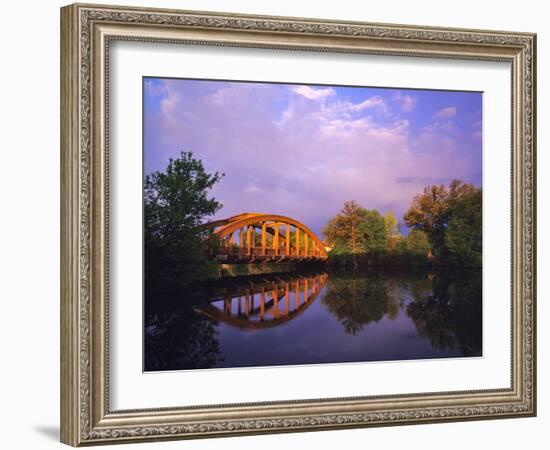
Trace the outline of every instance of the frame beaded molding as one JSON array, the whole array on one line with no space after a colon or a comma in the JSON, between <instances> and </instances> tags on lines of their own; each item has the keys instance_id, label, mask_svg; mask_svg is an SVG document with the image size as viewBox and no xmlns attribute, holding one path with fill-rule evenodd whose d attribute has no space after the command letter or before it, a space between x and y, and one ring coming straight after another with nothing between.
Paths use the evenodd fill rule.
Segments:
<instances>
[{"instance_id":1,"label":"frame beaded molding","mask_svg":"<svg viewBox=\"0 0 550 450\"><path fill-rule=\"evenodd\" d=\"M62 441L74 445L135 441L150 438L176 438L307 430L387 424L416 423L535 415L536 406L535 389L536 372L535 367L535 178L535 35L529 34L358 23L341 23L318 20L159 10L89 5L72 5L62 9L62 26L65 34L62 38L62 53L66 52L62 70L67 72L62 89L64 97L78 93L72 105L67 99L64 106L72 108L74 123L64 126L73 130L62 129L63 158L74 158L73 166L67 161L62 173L63 199L71 200L68 211L62 212L62 239L69 239L63 231L70 231L78 240L77 244L66 243L65 267L76 264L76 299L65 286L62 301L62 327L62 353L70 348L71 352L62 363L62 371L70 373L62 383ZM513 191L516 198L521 197L521 243L514 243L523 249L520 259L523 281L521 302L523 355L522 395L520 401L484 404L481 396L470 406L409 408L352 414L304 414L253 419L238 419L128 426L111 426L94 423L93 407L92 342L92 218L92 162L93 56L92 44L93 26L98 23L172 27L185 29L230 30L260 34L301 35L329 37L363 38L413 43L417 48L402 53L409 56L491 60L504 60L498 57L467 54L432 53L423 48L426 43L457 45L469 44L486 48L489 53L494 49L507 47L521 54L521 66L516 67L524 78L521 87L524 101L522 120L514 122L513 132L521 135L520 152L523 184L519 192ZM263 44L246 44L241 42L200 40L200 44L283 49L399 55L400 51L358 47L351 49ZM331 399L261 403L256 405L313 404ZM152 39L144 36L130 39L141 41L192 43L187 39ZM108 411L108 394L102 416L116 419L117 413ZM70 70L80 75L76 84L68 82ZM72 227L64 222L71 213L78 217ZM79 193L69 191L76 175ZM78 140L67 137L78 126ZM106 36L106 54L107 59L110 37ZM70 44L77 44L70 59ZM408 396L377 397L402 399ZM78 420L69 414L77 411ZM112 39L125 40L124 36L117 36Z\"/></svg>"}]
</instances>

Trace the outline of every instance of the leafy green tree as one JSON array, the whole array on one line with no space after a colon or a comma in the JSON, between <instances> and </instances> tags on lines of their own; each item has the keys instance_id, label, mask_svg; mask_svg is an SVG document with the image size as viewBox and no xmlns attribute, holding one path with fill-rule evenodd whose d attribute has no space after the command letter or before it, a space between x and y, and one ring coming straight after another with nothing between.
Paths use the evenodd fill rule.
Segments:
<instances>
[{"instance_id":1,"label":"leafy green tree","mask_svg":"<svg viewBox=\"0 0 550 450\"><path fill-rule=\"evenodd\" d=\"M390 251L394 251L398 248L399 244L402 239L400 232L400 227L396 217L392 212L388 212L384 215L385 227L386 225L387 242L386 249Z\"/></svg>"},{"instance_id":2,"label":"leafy green tree","mask_svg":"<svg viewBox=\"0 0 550 450\"><path fill-rule=\"evenodd\" d=\"M447 219L447 207L448 191L444 185L433 185L425 187L422 194L416 195L410 208L405 214L404 218L405 222L409 227L423 231L428 235L434 249L439 254L443 252L444 244L444 236Z\"/></svg>"},{"instance_id":3,"label":"leafy green tree","mask_svg":"<svg viewBox=\"0 0 550 450\"><path fill-rule=\"evenodd\" d=\"M414 197L412 205L405 214L404 218L407 225L412 228L426 233L436 256L443 257L458 263L476 265L481 262L481 190L472 185L459 180L452 180L448 188L444 185L434 185L424 188L423 193Z\"/></svg>"},{"instance_id":4,"label":"leafy green tree","mask_svg":"<svg viewBox=\"0 0 550 450\"><path fill-rule=\"evenodd\" d=\"M393 213L392 212L388 212L384 215L384 219L386 230L387 236L389 237L400 234L399 233L399 228L397 219Z\"/></svg>"},{"instance_id":5,"label":"leafy green tree","mask_svg":"<svg viewBox=\"0 0 550 450\"><path fill-rule=\"evenodd\" d=\"M383 251L386 247L388 238L386 224L384 219L377 210L366 210L364 219L358 226L359 235L361 236L361 250L365 252Z\"/></svg>"},{"instance_id":6,"label":"leafy green tree","mask_svg":"<svg viewBox=\"0 0 550 450\"><path fill-rule=\"evenodd\" d=\"M468 194L451 206L449 217L448 228L446 232L446 245L452 257L458 264L472 266L481 266L482 260L482 194L480 190Z\"/></svg>"},{"instance_id":7,"label":"leafy green tree","mask_svg":"<svg viewBox=\"0 0 550 450\"><path fill-rule=\"evenodd\" d=\"M409 233L405 242L405 246L408 251L414 254L419 254L426 255L431 251L431 246L427 235L424 231L416 229L412 229Z\"/></svg>"},{"instance_id":8,"label":"leafy green tree","mask_svg":"<svg viewBox=\"0 0 550 450\"><path fill-rule=\"evenodd\" d=\"M359 252L362 244L362 237L358 229L359 225L365 218L366 214L366 210L358 205L358 203L353 200L345 202L344 206L339 214L330 220L323 230L323 233L329 243L333 246L335 251L355 253Z\"/></svg>"},{"instance_id":9,"label":"leafy green tree","mask_svg":"<svg viewBox=\"0 0 550 450\"><path fill-rule=\"evenodd\" d=\"M360 206L354 201L350 201L345 203L340 213L331 219L323 230L327 243L333 247L333 251L337 254L342 254L349 253L353 254L381 250L385 248L387 240L386 227L384 219L377 210L368 210Z\"/></svg>"},{"instance_id":10,"label":"leafy green tree","mask_svg":"<svg viewBox=\"0 0 550 450\"><path fill-rule=\"evenodd\" d=\"M222 206L217 200L208 197L208 193L224 175L217 172L211 174L206 172L201 161L194 158L192 152L181 152L180 157L176 159L170 159L165 172L155 172L145 176L144 189L144 225L146 277L162 274L164 276L176 276L184 282L199 278L206 273L208 265L207 256L209 246L210 232L200 226L206 217L215 214Z\"/></svg>"}]
</instances>

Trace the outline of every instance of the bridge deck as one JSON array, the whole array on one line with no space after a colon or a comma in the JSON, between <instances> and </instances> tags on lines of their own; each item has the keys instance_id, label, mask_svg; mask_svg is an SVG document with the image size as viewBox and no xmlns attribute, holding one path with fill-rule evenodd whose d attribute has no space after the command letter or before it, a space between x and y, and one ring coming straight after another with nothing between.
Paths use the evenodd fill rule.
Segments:
<instances>
[{"instance_id":1,"label":"bridge deck","mask_svg":"<svg viewBox=\"0 0 550 450\"><path fill-rule=\"evenodd\" d=\"M249 252L246 248L233 247L233 248L221 247L217 252L216 258L219 262L234 263L272 262L303 261L322 261L327 259L327 255L317 254L311 254L307 255L303 254L295 254L291 252L288 254L285 249L279 249L279 251L267 248L263 250L260 248L251 248Z\"/></svg>"}]
</instances>

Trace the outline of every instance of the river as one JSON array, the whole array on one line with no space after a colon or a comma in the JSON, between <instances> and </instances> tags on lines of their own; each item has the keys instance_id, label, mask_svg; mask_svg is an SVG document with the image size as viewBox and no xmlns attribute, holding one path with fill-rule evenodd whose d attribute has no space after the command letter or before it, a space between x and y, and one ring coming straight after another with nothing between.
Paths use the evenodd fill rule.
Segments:
<instances>
[{"instance_id":1,"label":"river","mask_svg":"<svg viewBox=\"0 0 550 450\"><path fill-rule=\"evenodd\" d=\"M343 274L323 272L296 272L236 277L204 286L200 291L172 288L166 288L145 293L144 370L149 371L355 362L382 361L482 356L482 323L481 272L475 270L445 272L369 273Z\"/></svg>"}]
</instances>

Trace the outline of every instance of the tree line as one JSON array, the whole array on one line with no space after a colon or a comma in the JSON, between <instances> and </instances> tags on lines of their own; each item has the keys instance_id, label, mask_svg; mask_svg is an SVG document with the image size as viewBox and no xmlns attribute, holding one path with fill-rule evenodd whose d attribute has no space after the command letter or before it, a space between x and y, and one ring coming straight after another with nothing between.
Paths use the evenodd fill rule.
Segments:
<instances>
[{"instance_id":1,"label":"tree line","mask_svg":"<svg viewBox=\"0 0 550 450\"><path fill-rule=\"evenodd\" d=\"M458 180L452 180L447 187L443 184L426 186L421 193L415 196L403 219L409 230L406 236L401 234L398 221L394 214L389 212L384 215L374 209L369 210L361 206L355 201L345 202L341 211L329 221L322 231L329 249L332 262L345 265L351 262L356 266L362 264L374 265L409 264L441 264L471 267L481 266L482 238L482 193L480 189L471 184Z\"/></svg>"}]
</instances>

